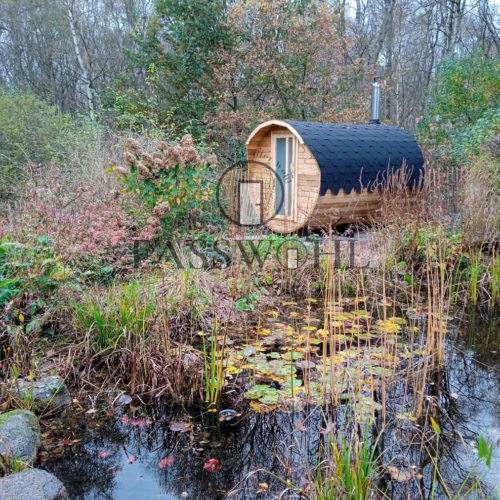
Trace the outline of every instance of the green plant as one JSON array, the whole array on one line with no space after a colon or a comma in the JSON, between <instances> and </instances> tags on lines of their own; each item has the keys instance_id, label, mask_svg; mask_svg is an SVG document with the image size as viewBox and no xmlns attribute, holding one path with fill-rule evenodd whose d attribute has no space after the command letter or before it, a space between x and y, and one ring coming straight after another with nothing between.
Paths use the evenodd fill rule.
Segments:
<instances>
[{"instance_id":1,"label":"green plant","mask_svg":"<svg viewBox=\"0 0 500 500\"><path fill-rule=\"evenodd\" d=\"M471 248L469 251L469 258L468 275L470 280L469 283L469 296L472 300L473 304L476 305L478 296L478 282L481 276L482 271L483 267L481 263L482 249L482 245L477 253L473 252Z\"/></svg>"},{"instance_id":2,"label":"green plant","mask_svg":"<svg viewBox=\"0 0 500 500\"><path fill-rule=\"evenodd\" d=\"M373 443L370 442L368 425L364 437L361 441L354 436L349 443L343 433L340 439L340 444L334 436L329 439L329 446L331 454L330 459L325 467L318 468L314 484L314 500L367 500L373 493L373 482L376 462L375 458L378 439Z\"/></svg>"},{"instance_id":3,"label":"green plant","mask_svg":"<svg viewBox=\"0 0 500 500\"><path fill-rule=\"evenodd\" d=\"M478 444L478 458L472 466L470 471L456 493L452 495L449 490L438 468L439 444L439 440L442 432L438 423L431 417L431 424L436 434L436 448L435 457L431 456L431 459L434 466L434 472L430 498L434 500L435 491L435 487L437 483L437 478L439 475L439 483L441 484L448 499L453 500L463 500L470 498L470 494L479 489L481 481L487 474L491 466L491 462L493 453L493 445L488 443L483 435L479 433ZM483 462L488 470L483 476L475 479L469 487L469 481L479 466ZM464 494L461 492L468 487Z\"/></svg>"},{"instance_id":4,"label":"green plant","mask_svg":"<svg viewBox=\"0 0 500 500\"><path fill-rule=\"evenodd\" d=\"M32 93L21 90L12 90L0 86L0 200L10 199L16 194L16 190L31 173L29 168L22 168L28 166L36 170L39 166L47 167L52 163L61 166L66 166L75 159L77 151L87 148L90 134L95 125L82 121L78 122L70 116L58 113L55 107L46 102L35 97Z\"/></svg>"},{"instance_id":5,"label":"green plant","mask_svg":"<svg viewBox=\"0 0 500 500\"><path fill-rule=\"evenodd\" d=\"M429 96L429 109L427 115L419 124L418 129L421 134L432 139L435 144L443 144L451 138L458 148L467 147L476 143L480 143L497 130L500 123L497 109L500 102L500 67L498 57L488 58L478 50L469 55L463 57L446 59L440 63L433 88ZM459 133L467 131L468 138ZM469 127L473 127L469 134Z\"/></svg>"},{"instance_id":6,"label":"green plant","mask_svg":"<svg viewBox=\"0 0 500 500\"><path fill-rule=\"evenodd\" d=\"M492 305L495 305L496 301L500 299L500 255L497 250L493 249L492 256L492 261L490 269L491 275L491 287Z\"/></svg>"},{"instance_id":7,"label":"green plant","mask_svg":"<svg viewBox=\"0 0 500 500\"><path fill-rule=\"evenodd\" d=\"M87 293L84 302L71 302L75 320L75 327L89 338L96 350L119 347L121 345L135 345L146 336L153 319L156 308L156 289L139 280L135 279L128 283L120 284L115 282L111 288L103 293Z\"/></svg>"},{"instance_id":8,"label":"green plant","mask_svg":"<svg viewBox=\"0 0 500 500\"><path fill-rule=\"evenodd\" d=\"M143 221L144 230L139 239L151 239L159 234L169 242L179 232L189 232L193 234L207 232L210 228L209 222L216 222L220 225L224 222L218 219L218 211L215 207L215 188L212 177L214 167L217 162L215 155L201 158L190 135L186 134L181 140L182 146L168 146L164 141L160 141L155 152L151 154L142 151L138 142L132 139L127 140L127 150L123 157L130 169L110 167L109 171L118 174L117 181L123 183L124 187L121 192L124 207L132 217L144 214ZM218 228L212 225L212 232Z\"/></svg>"}]
</instances>

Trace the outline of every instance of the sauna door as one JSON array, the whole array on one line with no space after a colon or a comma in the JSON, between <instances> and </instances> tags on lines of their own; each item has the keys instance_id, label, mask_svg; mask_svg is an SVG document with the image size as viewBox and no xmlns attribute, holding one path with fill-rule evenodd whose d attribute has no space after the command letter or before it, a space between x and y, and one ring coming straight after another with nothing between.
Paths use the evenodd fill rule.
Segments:
<instances>
[{"instance_id":1,"label":"sauna door","mask_svg":"<svg viewBox=\"0 0 500 500\"><path fill-rule=\"evenodd\" d=\"M272 133L272 163L276 173L275 209L277 218L294 219L295 211L295 184L294 165L296 144L294 135L283 133Z\"/></svg>"}]
</instances>

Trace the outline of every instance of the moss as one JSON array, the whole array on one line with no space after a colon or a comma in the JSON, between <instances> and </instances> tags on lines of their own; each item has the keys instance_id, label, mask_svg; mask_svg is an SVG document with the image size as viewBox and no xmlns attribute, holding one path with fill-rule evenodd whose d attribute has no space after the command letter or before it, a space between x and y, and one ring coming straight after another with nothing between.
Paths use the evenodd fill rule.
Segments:
<instances>
[{"instance_id":1,"label":"moss","mask_svg":"<svg viewBox=\"0 0 500 500\"><path fill-rule=\"evenodd\" d=\"M33 431L39 430L39 423L37 417L31 412L24 410L14 410L0 415L0 429L6 420L12 416L19 415L26 421Z\"/></svg>"}]
</instances>

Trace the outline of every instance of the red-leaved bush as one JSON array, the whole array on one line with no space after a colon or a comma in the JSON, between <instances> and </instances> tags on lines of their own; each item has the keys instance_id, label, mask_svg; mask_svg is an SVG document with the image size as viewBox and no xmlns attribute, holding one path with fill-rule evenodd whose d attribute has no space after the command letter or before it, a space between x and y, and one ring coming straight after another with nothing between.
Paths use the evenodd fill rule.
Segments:
<instances>
[{"instance_id":1,"label":"red-leaved bush","mask_svg":"<svg viewBox=\"0 0 500 500\"><path fill-rule=\"evenodd\" d=\"M50 238L53 250L67 262L78 267L82 270L96 265L103 264L115 267L126 268L131 265L134 233L134 222L123 209L110 187L102 184L113 183L112 179L103 178L98 188L91 188L87 185L69 186L59 169L53 168L47 173L38 175L25 189L19 206L9 212L4 223L4 232L20 243L34 244L41 235Z\"/></svg>"}]
</instances>

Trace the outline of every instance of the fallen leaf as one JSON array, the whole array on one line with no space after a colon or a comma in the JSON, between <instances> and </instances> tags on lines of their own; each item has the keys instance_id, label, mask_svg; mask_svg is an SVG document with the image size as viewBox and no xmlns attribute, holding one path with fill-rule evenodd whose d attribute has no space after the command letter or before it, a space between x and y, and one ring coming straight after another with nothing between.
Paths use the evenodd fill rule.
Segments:
<instances>
[{"instance_id":1,"label":"fallen leaf","mask_svg":"<svg viewBox=\"0 0 500 500\"><path fill-rule=\"evenodd\" d=\"M130 418L128 416L124 416L122 419L122 423L125 423L123 424L128 425L130 422Z\"/></svg>"},{"instance_id":2,"label":"fallen leaf","mask_svg":"<svg viewBox=\"0 0 500 500\"><path fill-rule=\"evenodd\" d=\"M174 458L164 458L166 459L162 459L159 463L159 468L161 468L162 469L167 467L172 464L175 460Z\"/></svg>"},{"instance_id":3,"label":"fallen leaf","mask_svg":"<svg viewBox=\"0 0 500 500\"><path fill-rule=\"evenodd\" d=\"M334 423L331 421L329 421L325 429L321 429L320 432L320 433L325 435L331 432L334 428Z\"/></svg>"},{"instance_id":4,"label":"fallen leaf","mask_svg":"<svg viewBox=\"0 0 500 500\"><path fill-rule=\"evenodd\" d=\"M137 406L132 406L131 404L130 409L133 413L134 412L140 409L140 407L139 406L135 407Z\"/></svg>"},{"instance_id":5,"label":"fallen leaf","mask_svg":"<svg viewBox=\"0 0 500 500\"><path fill-rule=\"evenodd\" d=\"M103 451L100 452L100 457L105 458L107 456L107 452Z\"/></svg>"},{"instance_id":6,"label":"fallen leaf","mask_svg":"<svg viewBox=\"0 0 500 500\"><path fill-rule=\"evenodd\" d=\"M132 464L134 463L136 459L135 456L131 455L129 458L128 464Z\"/></svg>"},{"instance_id":7,"label":"fallen leaf","mask_svg":"<svg viewBox=\"0 0 500 500\"><path fill-rule=\"evenodd\" d=\"M215 459L212 459L208 460L204 465L204 470L211 472L218 472L221 468L219 460Z\"/></svg>"},{"instance_id":8,"label":"fallen leaf","mask_svg":"<svg viewBox=\"0 0 500 500\"><path fill-rule=\"evenodd\" d=\"M295 424L295 426L298 432L305 432L309 429L308 428L304 426L301 420L297 420Z\"/></svg>"},{"instance_id":9,"label":"fallen leaf","mask_svg":"<svg viewBox=\"0 0 500 500\"><path fill-rule=\"evenodd\" d=\"M87 414L94 414L98 411L95 409L89 409L91 410L87 410L86 413Z\"/></svg>"},{"instance_id":10,"label":"fallen leaf","mask_svg":"<svg viewBox=\"0 0 500 500\"><path fill-rule=\"evenodd\" d=\"M180 432L182 433L190 431L191 427L191 423L178 422L174 422L170 424L170 429L175 432Z\"/></svg>"},{"instance_id":11,"label":"fallen leaf","mask_svg":"<svg viewBox=\"0 0 500 500\"><path fill-rule=\"evenodd\" d=\"M121 405L126 405L131 403L132 401L132 397L128 395L124 394L118 399L118 403Z\"/></svg>"},{"instance_id":12,"label":"fallen leaf","mask_svg":"<svg viewBox=\"0 0 500 500\"><path fill-rule=\"evenodd\" d=\"M62 441L63 445L68 446L72 444L72 441L68 439L66 439Z\"/></svg>"},{"instance_id":13,"label":"fallen leaf","mask_svg":"<svg viewBox=\"0 0 500 500\"><path fill-rule=\"evenodd\" d=\"M396 467L386 467L389 472L391 476L391 478L399 482L405 482L411 480L413 476L411 472L401 470Z\"/></svg>"}]
</instances>

